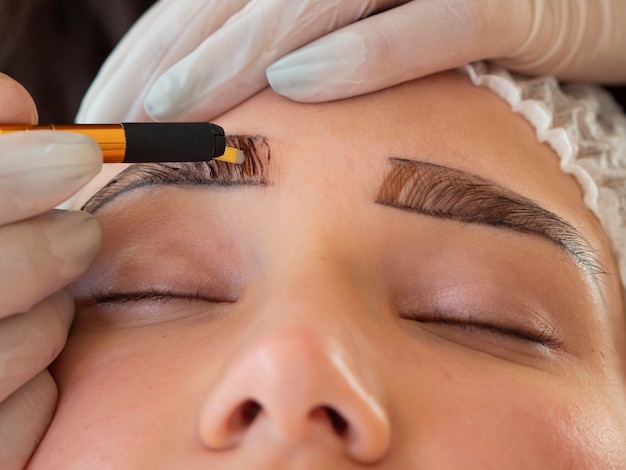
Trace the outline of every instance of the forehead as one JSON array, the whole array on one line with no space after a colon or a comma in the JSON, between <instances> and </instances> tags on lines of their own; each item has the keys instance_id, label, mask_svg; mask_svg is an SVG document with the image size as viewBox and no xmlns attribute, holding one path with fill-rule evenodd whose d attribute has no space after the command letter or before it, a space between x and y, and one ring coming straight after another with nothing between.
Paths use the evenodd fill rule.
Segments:
<instances>
[{"instance_id":1,"label":"forehead","mask_svg":"<svg viewBox=\"0 0 626 470\"><path fill-rule=\"evenodd\" d=\"M375 193L389 167L389 158L396 157L418 160L460 169L481 176L537 202L547 209L561 216L577 228L597 247L609 254L601 227L583 203L581 190L575 180L560 170L558 159L548 146L537 141L532 127L520 116L512 112L508 104L486 89L474 86L464 75L456 72L447 72L361 97L335 102L303 105L278 96L268 89L215 120L231 134L265 135L271 146L272 160L268 175L278 189L288 192L296 190L299 197L310 197L317 205L322 205L326 195L331 201L344 200L355 194L359 200ZM99 185L106 183L111 175L101 175Z\"/></svg>"},{"instance_id":2,"label":"forehead","mask_svg":"<svg viewBox=\"0 0 626 470\"><path fill-rule=\"evenodd\" d=\"M365 96L329 103L302 105L278 96L267 90L216 120L231 134L260 134L268 137L273 149L273 170L280 172L281 184L292 177L301 184L303 178L323 178L326 186L336 180L338 190L366 174L374 174L370 178L381 179L390 157L408 158L456 168L481 176L539 202L545 207L569 219L593 226L596 221L583 204L581 191L575 180L561 172L557 157L547 145L538 142L533 128L523 117L511 111L510 106L490 91L472 85L466 77L456 72L447 72Z\"/></svg>"},{"instance_id":3,"label":"forehead","mask_svg":"<svg viewBox=\"0 0 626 470\"><path fill-rule=\"evenodd\" d=\"M551 149L537 142L533 128L503 101L488 90L472 85L465 75L455 72L446 72L365 96L328 103L302 105L279 96L267 89L215 120L231 134L267 135L272 147L273 171L280 169L282 183L292 171L298 179L322 176L328 185L333 175L339 180L349 173L351 180L366 172L382 173L388 157L410 158L460 169L482 176L521 194L538 200L549 209L568 209L570 213L588 216L587 224L595 222L582 203L581 192L576 182L563 174ZM100 188L128 165L110 164L70 203L71 207L78 208Z\"/></svg>"},{"instance_id":4,"label":"forehead","mask_svg":"<svg viewBox=\"0 0 626 470\"><path fill-rule=\"evenodd\" d=\"M608 241L598 221L584 204L582 190L574 178L561 170L560 161L549 146L538 141L534 129L521 115L514 113L506 102L487 89L475 86L461 73L451 71L410 82L379 92L347 100L327 103L302 105L276 95L268 89L217 120L230 133L249 133L266 135L271 143L273 159L271 171L277 175L285 188L301 191L303 183L312 182L308 186L314 199L334 193L342 197L367 191L374 194L388 169L390 157L408 158L464 170L488 179L534 201L568 221L588 239L609 271L616 272ZM620 292L619 280L613 275L611 289Z\"/></svg>"}]
</instances>

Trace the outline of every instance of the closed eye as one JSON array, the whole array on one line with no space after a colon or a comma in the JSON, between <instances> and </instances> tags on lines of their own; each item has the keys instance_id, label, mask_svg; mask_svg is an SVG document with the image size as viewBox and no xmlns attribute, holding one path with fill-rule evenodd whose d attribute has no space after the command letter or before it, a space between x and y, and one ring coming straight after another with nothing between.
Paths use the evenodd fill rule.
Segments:
<instances>
[{"instance_id":1,"label":"closed eye","mask_svg":"<svg viewBox=\"0 0 626 470\"><path fill-rule=\"evenodd\" d=\"M238 299L230 298L211 297L200 293L180 293L156 290L139 291L123 292L118 293L114 292L96 292L77 300L81 305L124 304L138 302L154 302L163 303L174 300L195 301L200 301L212 303L235 303Z\"/></svg>"},{"instance_id":2,"label":"closed eye","mask_svg":"<svg viewBox=\"0 0 626 470\"><path fill-rule=\"evenodd\" d=\"M87 329L119 329L141 327L170 322L200 321L205 322L216 322L232 311L238 299L227 295L212 295L205 289L201 291L172 291L166 289L141 289L134 291L123 292L107 291L95 291L75 299L76 311L74 326Z\"/></svg>"},{"instance_id":3,"label":"closed eye","mask_svg":"<svg viewBox=\"0 0 626 470\"><path fill-rule=\"evenodd\" d=\"M446 313L434 311L424 312L415 311L413 312L405 312L400 315L401 318L427 324L436 324L449 326L463 330L477 330L495 334L517 340L535 343L553 349L560 349L562 345L562 341L547 327L543 327L533 331L518 326L514 327L500 325L490 321L481 319L477 319L475 315L465 314L462 316Z\"/></svg>"}]
</instances>

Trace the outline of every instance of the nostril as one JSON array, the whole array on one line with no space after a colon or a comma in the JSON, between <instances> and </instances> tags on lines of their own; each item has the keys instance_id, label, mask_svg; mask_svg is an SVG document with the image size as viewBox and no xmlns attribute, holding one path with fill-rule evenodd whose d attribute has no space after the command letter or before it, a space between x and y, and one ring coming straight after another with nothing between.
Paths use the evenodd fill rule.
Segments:
<instances>
[{"instance_id":1,"label":"nostril","mask_svg":"<svg viewBox=\"0 0 626 470\"><path fill-rule=\"evenodd\" d=\"M348 428L348 423L337 411L330 407L324 405L324 410L331 422L333 428L335 432L339 435L344 435Z\"/></svg>"},{"instance_id":2,"label":"nostril","mask_svg":"<svg viewBox=\"0 0 626 470\"><path fill-rule=\"evenodd\" d=\"M214 416L207 415L201 425L201 432L204 443L210 448L216 450L222 450L237 447L256 419L263 410L261 404L251 398L243 401L238 405L229 413L220 417L218 410Z\"/></svg>"},{"instance_id":3,"label":"nostril","mask_svg":"<svg viewBox=\"0 0 626 470\"><path fill-rule=\"evenodd\" d=\"M257 402L253 400L248 400L242 404L240 408L240 414L243 424L247 427L251 425L261 411L262 409L261 405Z\"/></svg>"}]
</instances>

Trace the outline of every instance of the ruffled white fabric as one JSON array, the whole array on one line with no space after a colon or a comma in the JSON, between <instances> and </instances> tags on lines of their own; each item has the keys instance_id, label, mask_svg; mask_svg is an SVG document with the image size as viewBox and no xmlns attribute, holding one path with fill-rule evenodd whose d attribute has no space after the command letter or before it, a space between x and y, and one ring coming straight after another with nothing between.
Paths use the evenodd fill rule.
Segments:
<instances>
[{"instance_id":1,"label":"ruffled white fabric","mask_svg":"<svg viewBox=\"0 0 626 470\"><path fill-rule=\"evenodd\" d=\"M626 117L621 109L607 92L599 87L586 84L561 84L553 77L525 77L514 74L499 66L485 62L476 62L461 68L476 85L487 87L508 102L514 111L523 115L535 128L539 141L548 143L560 158L562 170L576 177L584 192L586 205L590 208L600 221L611 242L613 251L618 263L623 288L626 293Z\"/></svg>"}]
</instances>

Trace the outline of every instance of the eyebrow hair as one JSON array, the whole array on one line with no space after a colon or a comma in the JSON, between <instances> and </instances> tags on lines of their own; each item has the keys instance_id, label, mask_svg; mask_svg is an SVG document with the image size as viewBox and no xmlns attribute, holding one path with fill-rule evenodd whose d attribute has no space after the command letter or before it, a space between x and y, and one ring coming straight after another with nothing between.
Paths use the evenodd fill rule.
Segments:
<instances>
[{"instance_id":1,"label":"eyebrow hair","mask_svg":"<svg viewBox=\"0 0 626 470\"><path fill-rule=\"evenodd\" d=\"M132 164L110 181L84 204L81 209L93 213L120 195L126 192L148 186L159 185L193 185L236 186L267 185L267 172L271 156L270 148L265 137L244 135L232 135L226 137L227 146L235 147L243 151L245 155L245 161L241 165L215 160L196 162L175 162L141 163Z\"/></svg>"},{"instance_id":2,"label":"eyebrow hair","mask_svg":"<svg viewBox=\"0 0 626 470\"><path fill-rule=\"evenodd\" d=\"M538 235L549 240L565 250L585 273L598 280L594 277L607 272L597 257L591 245L579 231L559 216L543 208L533 201L482 177L460 170L429 163L399 158L390 158L392 167L385 177L377 196L375 203L429 216L472 224L481 224L510 229L522 233Z\"/></svg>"}]
</instances>

